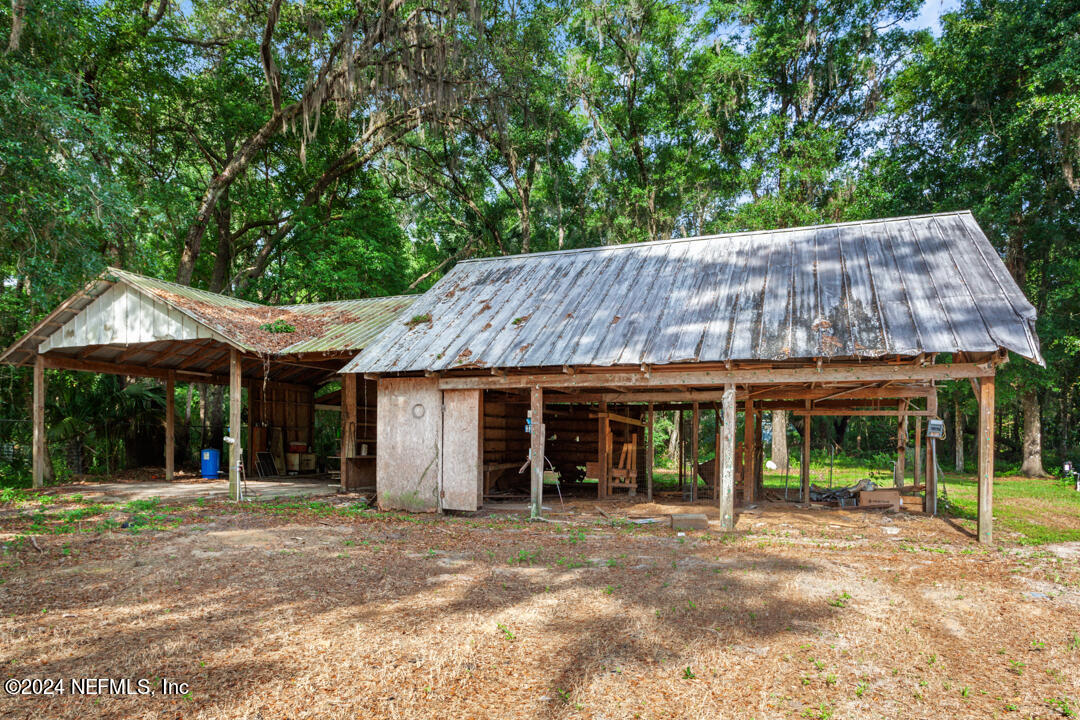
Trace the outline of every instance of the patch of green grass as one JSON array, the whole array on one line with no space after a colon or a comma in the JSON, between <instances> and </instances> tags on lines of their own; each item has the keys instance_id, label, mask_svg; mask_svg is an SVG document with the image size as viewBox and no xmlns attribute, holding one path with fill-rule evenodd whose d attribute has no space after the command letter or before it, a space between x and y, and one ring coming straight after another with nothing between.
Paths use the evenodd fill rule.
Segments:
<instances>
[{"instance_id":1,"label":"patch of green grass","mask_svg":"<svg viewBox=\"0 0 1080 720\"><path fill-rule=\"evenodd\" d=\"M1076 493L1072 486L1057 478L997 477L993 483L995 525L1022 535L1018 542L1028 545L1080 541L1080 528L1068 526L1075 525L1075 519L1080 513L1080 493ZM977 519L977 483L974 476L944 473L940 481L949 502L944 507L954 517L972 522Z\"/></svg>"},{"instance_id":2,"label":"patch of green grass","mask_svg":"<svg viewBox=\"0 0 1080 720\"><path fill-rule=\"evenodd\" d=\"M160 498L153 498L134 500L127 502L124 507L128 512L153 512L160 506Z\"/></svg>"}]
</instances>

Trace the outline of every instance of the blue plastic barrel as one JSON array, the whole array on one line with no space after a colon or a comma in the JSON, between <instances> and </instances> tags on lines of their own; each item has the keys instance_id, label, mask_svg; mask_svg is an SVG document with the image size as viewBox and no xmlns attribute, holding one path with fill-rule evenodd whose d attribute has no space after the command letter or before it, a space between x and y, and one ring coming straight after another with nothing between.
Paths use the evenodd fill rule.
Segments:
<instances>
[{"instance_id":1,"label":"blue plastic barrel","mask_svg":"<svg viewBox=\"0 0 1080 720\"><path fill-rule=\"evenodd\" d=\"M218 479L219 475L220 459L220 451L216 449L203 449L201 452L201 473L203 478L208 479Z\"/></svg>"}]
</instances>

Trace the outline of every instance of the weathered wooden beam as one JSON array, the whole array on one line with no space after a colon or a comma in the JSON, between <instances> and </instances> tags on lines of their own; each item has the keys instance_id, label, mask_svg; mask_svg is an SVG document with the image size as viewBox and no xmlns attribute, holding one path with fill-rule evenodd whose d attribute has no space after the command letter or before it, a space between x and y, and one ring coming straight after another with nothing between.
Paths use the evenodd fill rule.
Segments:
<instances>
[{"instance_id":1,"label":"weathered wooden beam","mask_svg":"<svg viewBox=\"0 0 1080 720\"><path fill-rule=\"evenodd\" d=\"M924 503L924 511L932 516L937 514L937 482L936 451L936 440L927 437L925 440L926 444L925 461L925 480Z\"/></svg>"},{"instance_id":2,"label":"weathered wooden beam","mask_svg":"<svg viewBox=\"0 0 1080 720\"><path fill-rule=\"evenodd\" d=\"M340 485L343 491L351 488L352 479L351 474L351 461L356 456L357 401L357 376L353 374L345 374L342 379L341 396L341 425L342 431L340 453Z\"/></svg>"},{"instance_id":3,"label":"weathered wooden beam","mask_svg":"<svg viewBox=\"0 0 1080 720\"><path fill-rule=\"evenodd\" d=\"M166 379L165 388L165 477L168 482L174 481L175 461L175 374L171 373Z\"/></svg>"},{"instance_id":4,"label":"weathered wooden beam","mask_svg":"<svg viewBox=\"0 0 1080 720\"><path fill-rule=\"evenodd\" d=\"M652 502L653 498L654 449L654 412L652 403L649 403L647 410L646 440L647 444L645 450L646 495L647 502Z\"/></svg>"},{"instance_id":5,"label":"weathered wooden beam","mask_svg":"<svg viewBox=\"0 0 1080 720\"><path fill-rule=\"evenodd\" d=\"M548 405L555 403L593 403L604 402L624 404L649 402L673 404L678 403L690 404L695 401L706 403L722 401L723 390L698 390L689 385L680 389L642 388L635 391L606 393L556 388L548 388L552 394L545 401ZM803 404L793 401L807 399L822 400L842 386L835 383L806 385L797 388L788 382L772 388L757 389L751 394L737 391L736 402L744 401L748 396L754 398L756 402L772 402L785 401L793 407L803 408ZM865 399L928 398L936 391L929 384L893 384L886 387L864 386L846 391L843 396L846 400Z\"/></svg>"},{"instance_id":6,"label":"weathered wooden beam","mask_svg":"<svg viewBox=\"0 0 1080 720\"><path fill-rule=\"evenodd\" d=\"M229 419L229 434L233 441L229 445L229 484L228 493L230 498L238 501L242 499L239 470L239 465L241 458L241 417L242 399L241 368L240 353L235 349L230 349Z\"/></svg>"},{"instance_id":7,"label":"weathered wooden beam","mask_svg":"<svg viewBox=\"0 0 1080 720\"><path fill-rule=\"evenodd\" d=\"M714 418L714 455L712 485L713 493L713 498L719 506L721 475L722 466L721 468L722 441L721 437L722 419L722 414L719 406L713 402Z\"/></svg>"},{"instance_id":8,"label":"weathered wooden beam","mask_svg":"<svg viewBox=\"0 0 1080 720\"><path fill-rule=\"evenodd\" d=\"M51 369L58 369L108 374L115 374L136 377L150 377L164 380L168 378L170 372L174 372L176 380L224 385L228 383L228 377L207 373L188 371L172 371L162 368L148 368L136 365L124 365L98 361L80 360L64 356L42 355L44 367Z\"/></svg>"},{"instance_id":9,"label":"weathered wooden beam","mask_svg":"<svg viewBox=\"0 0 1080 720\"><path fill-rule=\"evenodd\" d=\"M598 425L598 463L599 467L598 488L598 499L602 499L607 496L607 484L610 472L610 460L608 449L610 424L606 416L606 403L600 403L601 413L597 419Z\"/></svg>"},{"instance_id":10,"label":"weathered wooden beam","mask_svg":"<svg viewBox=\"0 0 1080 720\"><path fill-rule=\"evenodd\" d=\"M42 488L44 483L46 446L45 441L44 400L45 391L44 357L40 354L35 354L33 377L32 418L32 484L34 488Z\"/></svg>"},{"instance_id":11,"label":"weathered wooden beam","mask_svg":"<svg viewBox=\"0 0 1080 720\"><path fill-rule=\"evenodd\" d=\"M802 503L807 504L810 502L810 461L811 439L812 416L808 415L804 419L802 438L802 453L800 465L801 497Z\"/></svg>"},{"instance_id":12,"label":"weathered wooden beam","mask_svg":"<svg viewBox=\"0 0 1080 720\"><path fill-rule=\"evenodd\" d=\"M897 434L897 456L894 468L894 485L897 487L903 487L906 468L906 451L908 436L907 406L906 402L901 401L898 406L898 412L899 416Z\"/></svg>"},{"instance_id":13,"label":"weathered wooden beam","mask_svg":"<svg viewBox=\"0 0 1080 720\"><path fill-rule=\"evenodd\" d=\"M590 417L605 417L612 421L624 424L639 426L643 427L645 423L639 419L623 415L607 412L601 413L590 413Z\"/></svg>"},{"instance_id":14,"label":"weathered wooden beam","mask_svg":"<svg viewBox=\"0 0 1080 720\"><path fill-rule=\"evenodd\" d=\"M851 365L796 368L663 371L655 368L648 374L630 371L578 372L572 375L544 373L498 376L443 376L439 382L440 389L499 389L533 387L598 387L615 385L632 387L697 386L722 385L728 383L748 383L759 384L858 381L865 382L943 380L992 376L995 370L991 364L953 364L918 367L910 365Z\"/></svg>"},{"instance_id":15,"label":"weathered wooden beam","mask_svg":"<svg viewBox=\"0 0 1080 720\"><path fill-rule=\"evenodd\" d=\"M993 513L992 509L994 466L994 428L995 384L993 377L981 379L978 384L978 459L978 541L983 544L990 544L993 540Z\"/></svg>"},{"instance_id":16,"label":"weathered wooden beam","mask_svg":"<svg viewBox=\"0 0 1080 720\"><path fill-rule=\"evenodd\" d=\"M921 480L922 438L922 420L921 416L916 416L915 421L914 446L913 481L913 485L919 485Z\"/></svg>"},{"instance_id":17,"label":"weathered wooden beam","mask_svg":"<svg viewBox=\"0 0 1080 720\"><path fill-rule=\"evenodd\" d=\"M755 493L754 470L754 463L756 455L754 448L755 434L754 426L755 422L754 401L749 398L745 401L744 410L743 472L743 505L753 502Z\"/></svg>"},{"instance_id":18,"label":"weathered wooden beam","mask_svg":"<svg viewBox=\"0 0 1080 720\"><path fill-rule=\"evenodd\" d=\"M542 518L542 506L545 446L545 435L543 419L543 387L532 387L530 394L531 440L530 444L531 478L531 519L538 519ZM602 418L600 422L607 422Z\"/></svg>"},{"instance_id":19,"label":"weathered wooden beam","mask_svg":"<svg viewBox=\"0 0 1080 720\"><path fill-rule=\"evenodd\" d=\"M690 472L689 476L690 486L689 498L691 502L695 502L697 498L698 480L698 462L699 442L700 420L700 406L696 401L692 406L692 410L690 440Z\"/></svg>"},{"instance_id":20,"label":"weathered wooden beam","mask_svg":"<svg viewBox=\"0 0 1080 720\"><path fill-rule=\"evenodd\" d=\"M717 498L722 529L729 531L734 530L734 473L736 412L735 389L734 384L727 384L725 388L722 404L723 414L723 424L720 462L722 467L719 480Z\"/></svg>"}]
</instances>

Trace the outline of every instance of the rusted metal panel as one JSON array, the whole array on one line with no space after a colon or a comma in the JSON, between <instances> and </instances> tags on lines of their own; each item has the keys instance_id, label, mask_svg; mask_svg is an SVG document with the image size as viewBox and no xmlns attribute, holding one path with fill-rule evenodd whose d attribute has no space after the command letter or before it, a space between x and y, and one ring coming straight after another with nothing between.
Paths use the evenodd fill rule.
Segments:
<instances>
[{"instance_id":1,"label":"rusted metal panel","mask_svg":"<svg viewBox=\"0 0 1080 720\"><path fill-rule=\"evenodd\" d=\"M392 322L344 371L386 373L476 367L505 368L624 365L881 356L963 351L982 352L1007 349L1041 364L1034 311L969 213L960 212L772 231L743 233L465 261L459 264L411 307L410 313L431 318L429 323Z\"/></svg>"}]
</instances>

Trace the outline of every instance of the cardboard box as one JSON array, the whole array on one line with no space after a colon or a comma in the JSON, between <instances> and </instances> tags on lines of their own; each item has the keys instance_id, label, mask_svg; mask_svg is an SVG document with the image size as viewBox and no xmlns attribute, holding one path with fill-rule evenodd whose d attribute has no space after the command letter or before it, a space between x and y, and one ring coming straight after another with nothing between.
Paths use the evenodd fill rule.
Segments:
<instances>
[{"instance_id":1,"label":"cardboard box","mask_svg":"<svg viewBox=\"0 0 1080 720\"><path fill-rule=\"evenodd\" d=\"M860 491L858 495L858 505L864 505L874 503L878 503L887 502L891 504L893 510L898 511L901 509L901 496L899 488L882 488L870 491Z\"/></svg>"}]
</instances>

